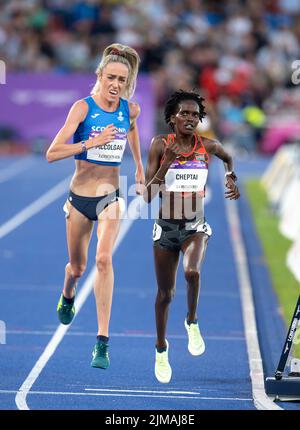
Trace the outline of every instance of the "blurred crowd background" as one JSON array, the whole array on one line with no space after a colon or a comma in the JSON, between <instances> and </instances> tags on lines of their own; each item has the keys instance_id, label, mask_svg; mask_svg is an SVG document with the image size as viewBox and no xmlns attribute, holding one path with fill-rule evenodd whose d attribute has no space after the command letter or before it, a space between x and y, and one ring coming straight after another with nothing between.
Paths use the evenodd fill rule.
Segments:
<instances>
[{"instance_id":1,"label":"blurred crowd background","mask_svg":"<svg viewBox=\"0 0 300 430\"><path fill-rule=\"evenodd\" d=\"M94 73L104 47L114 42L130 45L138 51L142 60L140 71L152 75L156 107L156 132L162 132L165 128L162 115L164 104L170 93L179 88L186 89L196 88L205 97L208 119L203 125L203 132L212 133L239 153L273 152L282 144L299 140L300 132L300 86L292 83L293 63L300 58L300 0L145 0L141 1L53 0L0 0L0 58L6 62L7 72L50 72L61 74L89 72Z\"/></svg>"}]
</instances>

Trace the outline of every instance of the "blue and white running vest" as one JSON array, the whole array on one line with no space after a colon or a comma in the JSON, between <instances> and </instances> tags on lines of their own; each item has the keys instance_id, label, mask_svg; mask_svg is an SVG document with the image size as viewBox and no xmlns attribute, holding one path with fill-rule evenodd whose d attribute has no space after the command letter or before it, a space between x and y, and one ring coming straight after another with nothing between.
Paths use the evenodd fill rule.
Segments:
<instances>
[{"instance_id":1,"label":"blue and white running vest","mask_svg":"<svg viewBox=\"0 0 300 430\"><path fill-rule=\"evenodd\" d=\"M109 124L114 124L118 130L113 141L110 142L97 148L92 148L82 153L75 155L75 159L84 160L98 164L112 166L119 166L121 163L127 140L127 133L130 127L130 114L128 101L124 99L120 98L120 104L117 110L113 112L107 112L97 105L93 98L90 96L84 99L88 105L88 112L84 121L80 123L73 137L73 143L76 143L87 140L96 136Z\"/></svg>"}]
</instances>

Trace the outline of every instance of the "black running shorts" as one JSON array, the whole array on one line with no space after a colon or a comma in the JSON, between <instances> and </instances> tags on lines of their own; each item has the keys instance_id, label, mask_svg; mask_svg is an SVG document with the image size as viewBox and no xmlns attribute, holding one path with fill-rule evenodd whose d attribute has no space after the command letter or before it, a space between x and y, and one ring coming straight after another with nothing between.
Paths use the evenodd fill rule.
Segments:
<instances>
[{"instance_id":1,"label":"black running shorts","mask_svg":"<svg viewBox=\"0 0 300 430\"><path fill-rule=\"evenodd\" d=\"M180 251L182 246L183 242L193 235L199 233L205 233L209 238L212 234L212 230L208 223L202 220L198 220L196 219L191 221L181 220L174 220L156 219L153 230L153 242L154 246L158 246L165 249Z\"/></svg>"}]
</instances>

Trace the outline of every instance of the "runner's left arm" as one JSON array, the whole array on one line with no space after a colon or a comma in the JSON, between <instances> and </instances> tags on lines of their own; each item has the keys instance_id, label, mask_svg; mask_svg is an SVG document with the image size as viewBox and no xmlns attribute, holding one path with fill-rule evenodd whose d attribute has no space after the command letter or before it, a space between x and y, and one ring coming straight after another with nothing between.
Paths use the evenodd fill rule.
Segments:
<instances>
[{"instance_id":1,"label":"runner's left arm","mask_svg":"<svg viewBox=\"0 0 300 430\"><path fill-rule=\"evenodd\" d=\"M205 139L205 145L207 152L216 156L223 161L224 165L225 173L225 187L229 190L225 192L225 197L227 198L236 200L240 197L240 193L238 188L236 184L237 178L233 168L233 159L231 155L225 150L223 145L217 140Z\"/></svg>"}]
</instances>

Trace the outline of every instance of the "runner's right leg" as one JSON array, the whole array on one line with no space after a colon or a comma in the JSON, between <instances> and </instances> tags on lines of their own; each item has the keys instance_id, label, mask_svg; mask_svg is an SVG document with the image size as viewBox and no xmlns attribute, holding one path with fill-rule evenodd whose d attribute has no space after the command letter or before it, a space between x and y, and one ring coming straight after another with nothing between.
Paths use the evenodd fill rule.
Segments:
<instances>
[{"instance_id":1,"label":"runner's right leg","mask_svg":"<svg viewBox=\"0 0 300 430\"><path fill-rule=\"evenodd\" d=\"M180 254L179 251L168 250L155 246L154 249L154 254L156 277L158 289L156 299L155 306L157 337L157 342L156 346L159 348L166 348L165 338L168 315L169 306L175 293L176 280L176 276Z\"/></svg>"},{"instance_id":2,"label":"runner's right leg","mask_svg":"<svg viewBox=\"0 0 300 430\"><path fill-rule=\"evenodd\" d=\"M172 370L168 358L169 345L166 336L166 330L169 306L175 293L176 277L179 259L179 252L165 249L155 246L154 252L156 276L158 288L155 306L156 320L157 338L155 354L155 375L159 382L164 383L170 382L172 375Z\"/></svg>"},{"instance_id":3,"label":"runner's right leg","mask_svg":"<svg viewBox=\"0 0 300 430\"><path fill-rule=\"evenodd\" d=\"M68 243L69 261L65 269L65 274L64 287L57 308L58 316L61 323L66 324L70 324L75 314L74 300L76 287L78 280L83 274L86 268L88 247L93 229L93 222L91 221L82 214L68 202L68 209L69 213L66 219L67 243Z\"/></svg>"},{"instance_id":4,"label":"runner's right leg","mask_svg":"<svg viewBox=\"0 0 300 430\"><path fill-rule=\"evenodd\" d=\"M88 248L93 228L93 220L92 222L69 203L69 215L66 219L66 226L68 249L69 257L69 261L65 269L65 277L63 293L65 297L71 299L74 295L74 289L76 286L78 280L84 273L86 268Z\"/></svg>"}]
</instances>

